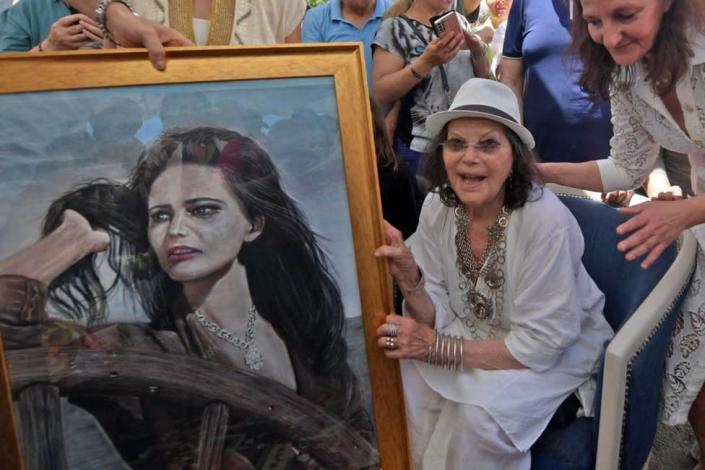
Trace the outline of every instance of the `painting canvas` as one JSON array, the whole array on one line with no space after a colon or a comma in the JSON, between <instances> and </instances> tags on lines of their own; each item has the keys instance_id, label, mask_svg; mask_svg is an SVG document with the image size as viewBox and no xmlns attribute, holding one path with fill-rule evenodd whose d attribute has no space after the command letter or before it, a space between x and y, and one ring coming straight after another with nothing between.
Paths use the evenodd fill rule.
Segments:
<instances>
[{"instance_id":1,"label":"painting canvas","mask_svg":"<svg viewBox=\"0 0 705 470\"><path fill-rule=\"evenodd\" d=\"M152 70L141 51L82 52L35 57L18 55L3 57L0 102L3 133L0 142L0 310L12 403L5 396L4 411L13 414L22 449L43 445L45 453L20 452L33 468L148 468L195 465L201 468L405 468L408 460L398 369L374 347L374 330L390 307L385 268L371 256L381 237L374 154L361 53L357 45L320 47L229 48L172 51L166 74ZM14 302L32 306L16 313L8 306ZM52 439L29 443L39 431Z\"/></svg>"}]
</instances>

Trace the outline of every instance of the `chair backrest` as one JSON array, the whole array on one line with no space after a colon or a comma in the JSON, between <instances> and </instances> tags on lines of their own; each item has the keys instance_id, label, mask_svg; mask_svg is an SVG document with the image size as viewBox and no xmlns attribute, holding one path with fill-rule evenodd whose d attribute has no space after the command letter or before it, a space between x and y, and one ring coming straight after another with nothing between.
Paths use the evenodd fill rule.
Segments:
<instances>
[{"instance_id":1,"label":"chair backrest","mask_svg":"<svg viewBox=\"0 0 705 470\"><path fill-rule=\"evenodd\" d=\"M616 234L616 227L628 219L617 210L601 202L569 195L560 195L561 200L571 211L579 223L585 242L583 261L586 270L605 295L604 315L616 333L652 292L672 265L678 254L676 243L668 247L649 269L641 269L639 260L627 261L622 253L617 250L617 243L625 237ZM635 353L629 357L623 394L613 399L623 402L622 412L616 412L612 406L610 414L620 413L621 416L606 416L607 423L616 422L621 423L620 429L615 431L618 468L629 469L641 469L648 456L656 430L659 393L664 370L665 353L685 288L681 287L680 294L673 293L674 302L662 312L662 319L649 333L649 339L642 342ZM602 402L598 399L595 405L595 417L593 431L593 442L597 443ZM596 398L602 397L605 361L599 369Z\"/></svg>"},{"instance_id":2,"label":"chair backrest","mask_svg":"<svg viewBox=\"0 0 705 470\"><path fill-rule=\"evenodd\" d=\"M584 198L567 195L559 195L560 199L570 210L578 222L585 241L585 248L582 260L586 270L605 296L604 316L616 332L651 292L674 261L677 254L675 243L668 247L649 269L641 269L639 261L627 261L622 253L617 250L617 243L625 237L617 236L616 227L629 219L611 206Z\"/></svg>"}]
</instances>

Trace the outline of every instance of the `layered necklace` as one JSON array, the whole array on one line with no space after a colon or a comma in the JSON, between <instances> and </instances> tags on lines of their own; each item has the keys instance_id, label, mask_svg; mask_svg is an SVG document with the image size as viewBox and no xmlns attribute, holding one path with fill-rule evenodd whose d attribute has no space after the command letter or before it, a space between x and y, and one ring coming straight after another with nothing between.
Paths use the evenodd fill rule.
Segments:
<instances>
[{"instance_id":1,"label":"layered necklace","mask_svg":"<svg viewBox=\"0 0 705 470\"><path fill-rule=\"evenodd\" d=\"M245 352L244 361L245 365L251 370L258 370L262 368L263 364L263 357L261 353L254 344L255 326L257 315L257 311L253 303L248 312L244 336L238 336L205 317L200 309L196 309L194 313L196 318L201 325L217 337Z\"/></svg>"},{"instance_id":2,"label":"layered necklace","mask_svg":"<svg viewBox=\"0 0 705 470\"><path fill-rule=\"evenodd\" d=\"M509 223L510 210L503 206L493 225L488 228L488 239L486 247L480 258L475 257L472 252L469 231L471 220L464 206L460 205L455 210L456 235L455 240L457 255L456 265L460 273L459 287L463 294L463 315L461 319L466 326L472 330L476 329L475 320L490 321L490 326L495 327L500 324L500 316L502 311L504 294L503 289L505 278L504 268L506 255L506 230ZM489 289L478 289L478 282L482 279Z\"/></svg>"}]
</instances>

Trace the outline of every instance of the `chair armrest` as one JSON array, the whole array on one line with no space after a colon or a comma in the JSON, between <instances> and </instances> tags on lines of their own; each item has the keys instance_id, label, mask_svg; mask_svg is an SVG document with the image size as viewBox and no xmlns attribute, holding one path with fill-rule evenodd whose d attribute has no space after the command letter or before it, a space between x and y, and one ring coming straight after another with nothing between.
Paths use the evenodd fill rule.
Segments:
<instances>
[{"instance_id":1,"label":"chair armrest","mask_svg":"<svg viewBox=\"0 0 705 470\"><path fill-rule=\"evenodd\" d=\"M695 265L697 242L690 231L685 231L680 237L680 248L676 258L663 277L640 306L624 324L607 347L605 354L603 382L596 463L596 469L617 469L621 467L620 462L624 436L627 401L633 364L638 355L657 337L664 332L657 332L667 319L676 317L670 315L679 304L688 288ZM663 371L655 376L659 378L656 387L660 387ZM670 341L670 327L666 332L666 341Z\"/></svg>"},{"instance_id":2,"label":"chair armrest","mask_svg":"<svg viewBox=\"0 0 705 470\"><path fill-rule=\"evenodd\" d=\"M555 194L560 195L569 195L593 200L602 202L602 193L561 185L553 183L548 183L544 186ZM629 206L633 206L650 200L649 198L639 194L634 194L630 200Z\"/></svg>"}]
</instances>

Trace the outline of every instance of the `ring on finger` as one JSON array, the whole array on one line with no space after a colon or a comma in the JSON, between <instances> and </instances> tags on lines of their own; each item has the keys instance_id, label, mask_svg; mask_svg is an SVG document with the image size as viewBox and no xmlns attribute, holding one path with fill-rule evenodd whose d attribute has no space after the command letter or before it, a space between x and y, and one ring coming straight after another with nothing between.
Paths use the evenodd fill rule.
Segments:
<instances>
[{"instance_id":1,"label":"ring on finger","mask_svg":"<svg viewBox=\"0 0 705 470\"><path fill-rule=\"evenodd\" d=\"M388 329L387 335L390 337L394 337L398 336L399 330L399 325L394 323L389 323L388 326L387 331Z\"/></svg>"},{"instance_id":2,"label":"ring on finger","mask_svg":"<svg viewBox=\"0 0 705 470\"><path fill-rule=\"evenodd\" d=\"M396 339L393 337L387 336L385 339L385 347L388 349L396 349Z\"/></svg>"}]
</instances>

